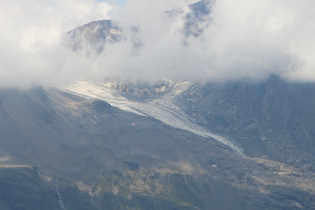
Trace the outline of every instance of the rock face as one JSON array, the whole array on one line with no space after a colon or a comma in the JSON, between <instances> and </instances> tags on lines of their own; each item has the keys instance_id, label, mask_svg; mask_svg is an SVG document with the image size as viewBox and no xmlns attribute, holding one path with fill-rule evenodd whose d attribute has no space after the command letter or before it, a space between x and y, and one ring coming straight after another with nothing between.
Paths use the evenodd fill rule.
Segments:
<instances>
[{"instance_id":1,"label":"rock face","mask_svg":"<svg viewBox=\"0 0 315 210\"><path fill-rule=\"evenodd\" d=\"M223 132L237 139L242 145L249 155L255 156L266 156L274 160L295 165L299 165L300 162L308 163L311 170L314 170L313 165L314 162L315 124L314 96L315 84L299 84L289 83L282 80L275 76L271 76L267 81L255 83L241 82L237 82L225 84L218 84L210 83L203 86L197 85L193 86L178 102L185 107L185 111L193 118L202 125L218 132Z\"/></svg>"},{"instance_id":2,"label":"rock face","mask_svg":"<svg viewBox=\"0 0 315 210\"><path fill-rule=\"evenodd\" d=\"M68 36L66 40L65 45L66 45L73 49L73 51L79 51L85 49L88 56L95 53L100 55L104 51L106 42L110 43L114 43L118 41L122 38L122 30L118 22L110 20L101 20L99 21L95 21L84 25L72 30L68 32Z\"/></svg>"}]
</instances>

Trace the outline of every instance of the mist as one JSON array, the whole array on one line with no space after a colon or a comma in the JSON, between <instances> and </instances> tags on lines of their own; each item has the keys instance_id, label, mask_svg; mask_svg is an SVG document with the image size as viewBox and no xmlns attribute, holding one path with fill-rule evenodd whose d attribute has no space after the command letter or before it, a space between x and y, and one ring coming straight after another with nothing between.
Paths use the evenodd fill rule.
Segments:
<instances>
[{"instance_id":1,"label":"mist","mask_svg":"<svg viewBox=\"0 0 315 210\"><path fill-rule=\"evenodd\" d=\"M185 36L183 32L185 25L185 15L191 12L187 5L197 1L149 1L141 0L127 1L123 7L115 1L77 0L62 1L58 0L31 0L27 1L19 0L15 1L3 0L0 4L0 22L1 26L0 41L0 87L29 87L34 85L55 86L66 86L80 79L100 81L106 78L126 79L134 81L140 81L154 82L164 79L181 79L199 81L229 81L246 79L256 81L263 80L272 74L287 80L297 82L315 82L315 14L315 2L310 0L258 0L254 1L244 0L217 0L211 4L211 13L198 26L203 32L198 36ZM115 44L105 43L105 51L100 55L87 57L85 53L76 53L62 44L68 31L92 21L110 19L119 21L125 30L135 25L139 30L135 33L124 30L124 39ZM181 13L171 19L165 15L164 11L181 7ZM133 44L135 39L141 41L141 47L134 49Z\"/></svg>"}]
</instances>

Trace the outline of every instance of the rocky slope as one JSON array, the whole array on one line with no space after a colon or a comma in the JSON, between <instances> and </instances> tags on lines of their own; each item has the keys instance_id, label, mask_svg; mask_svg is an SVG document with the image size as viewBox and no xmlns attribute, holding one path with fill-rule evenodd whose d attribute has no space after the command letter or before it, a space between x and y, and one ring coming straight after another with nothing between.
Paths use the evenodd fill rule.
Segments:
<instances>
[{"instance_id":1,"label":"rocky slope","mask_svg":"<svg viewBox=\"0 0 315 210\"><path fill-rule=\"evenodd\" d=\"M245 153L254 156L265 156L274 160L294 165L307 164L309 169L314 171L315 137L314 126L315 120L314 104L315 106L314 95L315 85L311 83L292 83L286 82L275 76L272 76L266 81L256 83L246 82L237 82L224 84L214 83L210 83L203 86L198 85L192 86L181 99L177 102L183 106L186 113L193 118L203 126L210 128L218 132L222 132L234 137L243 146Z\"/></svg>"},{"instance_id":2,"label":"rocky slope","mask_svg":"<svg viewBox=\"0 0 315 210\"><path fill-rule=\"evenodd\" d=\"M29 91L7 90L0 90L1 107L0 112L0 143L1 153L0 184L3 190L0 196L0 204L3 209L17 209L16 204L26 209L31 209L35 206L53 209L135 209L159 208L168 209L249 209L310 208L315 205L312 199L314 194L314 175L309 169L258 157L253 157L236 153L228 146L221 143L210 137L203 137L187 130L175 128L149 116L140 115L118 109L101 100L73 95L67 92L54 89L35 88ZM31 192L32 198L22 192ZM48 196L43 203L43 196ZM15 203L10 199L16 197Z\"/></svg>"}]
</instances>

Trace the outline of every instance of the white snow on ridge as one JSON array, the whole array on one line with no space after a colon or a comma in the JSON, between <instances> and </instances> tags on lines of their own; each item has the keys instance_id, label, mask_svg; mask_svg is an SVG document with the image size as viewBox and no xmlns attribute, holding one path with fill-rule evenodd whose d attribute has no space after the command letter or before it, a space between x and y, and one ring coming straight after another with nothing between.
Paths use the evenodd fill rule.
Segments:
<instances>
[{"instance_id":1,"label":"white snow on ridge","mask_svg":"<svg viewBox=\"0 0 315 210\"><path fill-rule=\"evenodd\" d=\"M132 112L139 115L152 117L166 124L176 128L189 131L197 135L207 138L212 138L221 143L233 149L236 153L243 154L243 150L234 145L231 141L221 135L215 134L196 124L192 122L189 118L180 108L175 105L175 97L180 93L188 89L192 84L188 82L180 82L176 83L171 91L167 93L162 97L146 103L135 101L131 101L121 95L118 91L113 89L109 86L104 84L99 84L86 81L79 81L67 89L73 93L81 96L103 100L110 104L110 105L126 111Z\"/></svg>"}]
</instances>

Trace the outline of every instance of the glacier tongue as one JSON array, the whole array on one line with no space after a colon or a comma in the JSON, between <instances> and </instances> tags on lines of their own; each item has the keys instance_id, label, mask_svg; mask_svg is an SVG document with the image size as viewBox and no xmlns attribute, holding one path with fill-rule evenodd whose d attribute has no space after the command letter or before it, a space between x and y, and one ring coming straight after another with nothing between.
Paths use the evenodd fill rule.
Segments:
<instances>
[{"instance_id":1,"label":"glacier tongue","mask_svg":"<svg viewBox=\"0 0 315 210\"><path fill-rule=\"evenodd\" d=\"M221 135L215 134L196 124L192 122L189 118L180 108L175 105L175 97L180 93L188 89L192 84L188 82L179 82L174 85L171 91L168 92L163 96L152 101L146 103L135 101L129 100L121 95L119 91L105 85L86 81L79 81L68 88L68 91L80 96L99 99L105 101L111 105L120 109L144 116L149 116L161 121L166 124L176 128L189 131L197 135L207 138L211 138L229 147L237 153L243 154L243 150L235 145L229 140Z\"/></svg>"}]
</instances>

